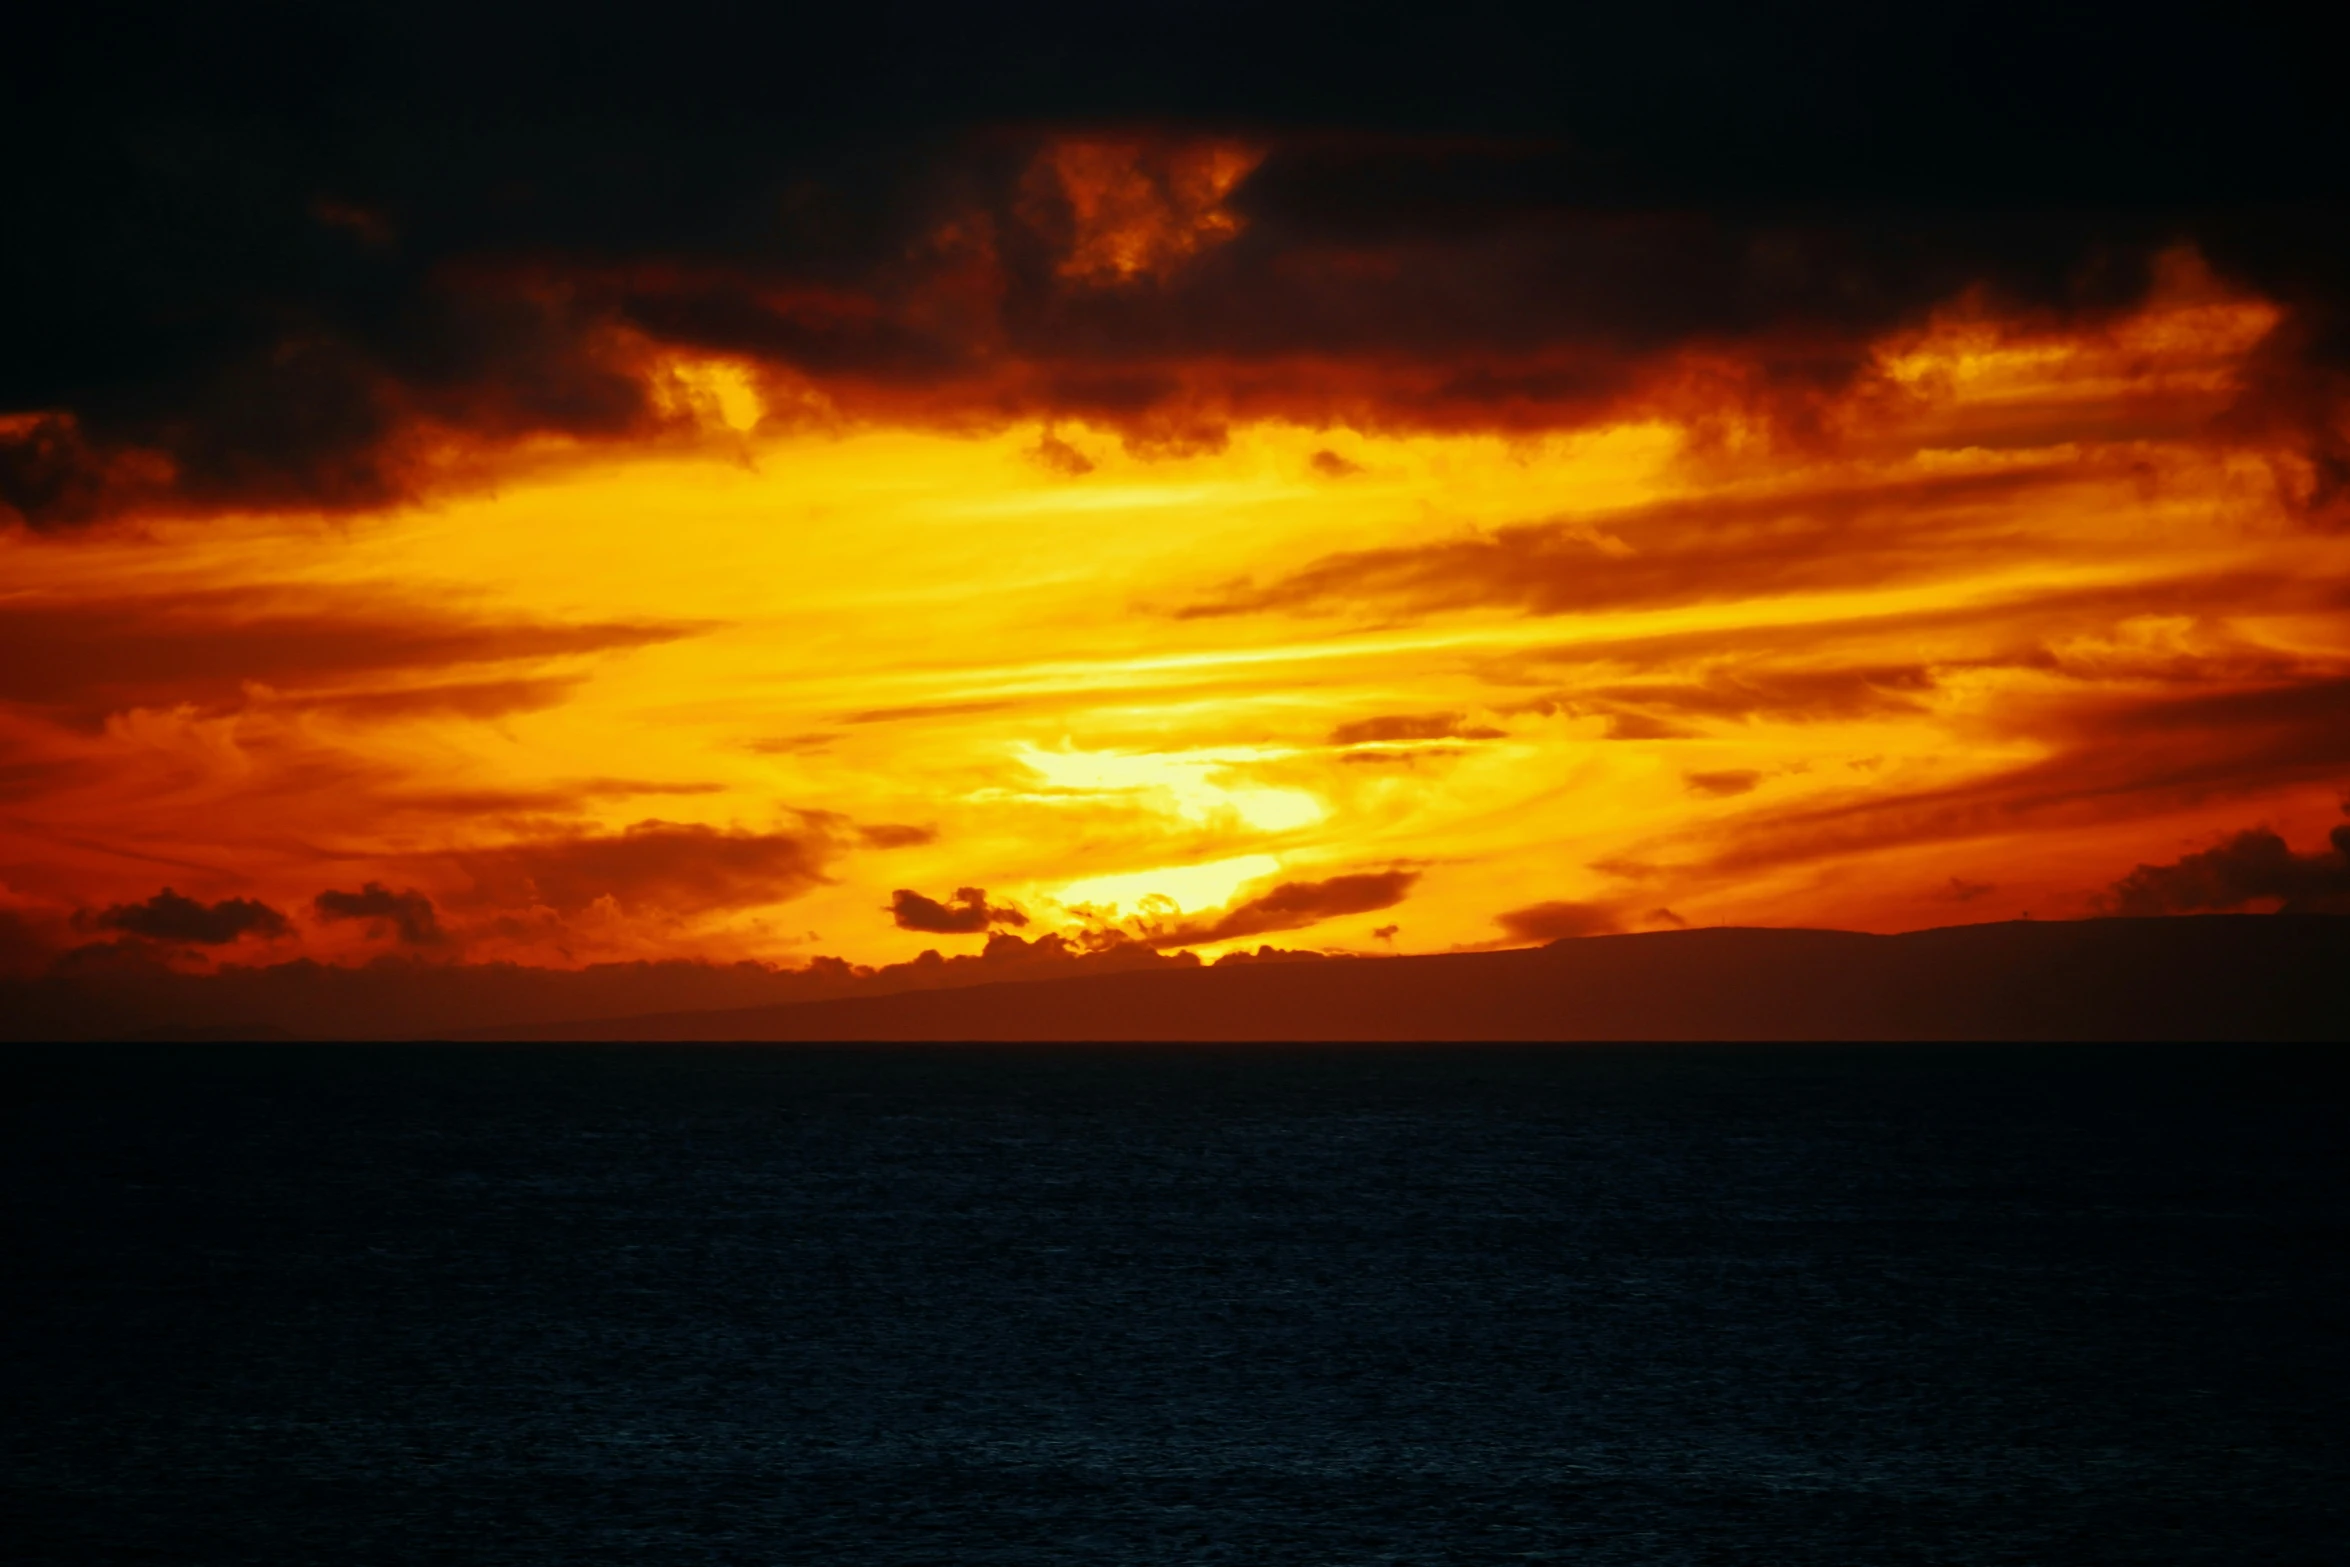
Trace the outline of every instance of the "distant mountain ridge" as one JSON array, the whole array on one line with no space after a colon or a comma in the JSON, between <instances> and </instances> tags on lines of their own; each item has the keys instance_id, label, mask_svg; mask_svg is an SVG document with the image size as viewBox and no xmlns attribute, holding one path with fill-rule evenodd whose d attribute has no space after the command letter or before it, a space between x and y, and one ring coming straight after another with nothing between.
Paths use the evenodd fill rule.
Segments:
<instances>
[{"instance_id":1,"label":"distant mountain ridge","mask_svg":"<svg viewBox=\"0 0 2350 1567\"><path fill-rule=\"evenodd\" d=\"M2220 915L1957 926L1891 936L1820 930L1723 928L1564 940L1540 949L1158 970L486 1030L460 1037L517 1040L837 1041L1145 1041L2350 1039L2350 917Z\"/></svg>"}]
</instances>

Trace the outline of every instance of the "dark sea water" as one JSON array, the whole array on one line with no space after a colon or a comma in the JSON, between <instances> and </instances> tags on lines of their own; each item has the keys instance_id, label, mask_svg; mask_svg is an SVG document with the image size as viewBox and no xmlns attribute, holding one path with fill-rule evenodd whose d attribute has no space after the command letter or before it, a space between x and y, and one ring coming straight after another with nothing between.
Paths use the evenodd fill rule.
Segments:
<instances>
[{"instance_id":1,"label":"dark sea water","mask_svg":"<svg viewBox=\"0 0 2350 1567\"><path fill-rule=\"evenodd\" d=\"M11 1052L5 1070L4 1556L17 1563L1930 1563L2344 1563L2350 1556L2350 1080L2328 1052L2047 1047L1116 1050L181 1046Z\"/></svg>"}]
</instances>

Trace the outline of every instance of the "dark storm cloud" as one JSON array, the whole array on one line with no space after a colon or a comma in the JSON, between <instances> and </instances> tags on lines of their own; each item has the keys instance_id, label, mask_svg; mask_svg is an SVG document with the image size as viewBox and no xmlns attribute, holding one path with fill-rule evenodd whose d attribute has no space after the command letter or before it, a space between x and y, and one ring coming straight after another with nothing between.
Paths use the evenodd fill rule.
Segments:
<instances>
[{"instance_id":1,"label":"dark storm cloud","mask_svg":"<svg viewBox=\"0 0 2350 1567\"><path fill-rule=\"evenodd\" d=\"M1265 933L1303 928L1330 918L1382 910L1404 902L1420 875L1417 871L1393 870L1384 872L1343 875L1319 881L1282 882L1266 892L1228 908L1211 919L1190 921L1152 933L1148 943L1161 948L1204 944Z\"/></svg>"},{"instance_id":2,"label":"dark storm cloud","mask_svg":"<svg viewBox=\"0 0 2350 1567\"><path fill-rule=\"evenodd\" d=\"M994 925L1026 926L1028 917L1015 908L990 905L983 889L963 887L945 904L906 888L893 891L890 911L894 922L901 929L938 934L977 934Z\"/></svg>"},{"instance_id":3,"label":"dark storm cloud","mask_svg":"<svg viewBox=\"0 0 2350 1567\"><path fill-rule=\"evenodd\" d=\"M675 432L654 352L665 345L736 354L854 414L971 422L1060 413L1106 421L1143 451L1214 445L1226 420L1260 414L1445 426L1571 422L1637 392L1658 360L1690 348L1735 354L1766 402L1801 403L1850 374L1867 339L1974 284L2022 307L2101 312L2137 295L2154 251L2184 241L2291 310L2240 412L2251 425L2301 431L2345 475L2344 114L2327 71L2342 26L2247 6L1934 8L1456 7L1433 25L1381 26L1333 6L1204 4L1173 13L1068 4L953 14L885 5L759 15L718 7L364 5L45 8L18 22L0 64L0 133L13 148L10 244L0 263L0 507L52 529L141 508L368 508L471 477L526 436L609 442ZM1039 185L1042 149L1071 132L1127 142L1132 188L1185 222L1183 138L1224 134L1265 154L1221 203L1215 244L1161 232L1132 278L1070 264L1087 222L1070 189Z\"/></svg>"},{"instance_id":4,"label":"dark storm cloud","mask_svg":"<svg viewBox=\"0 0 2350 1567\"><path fill-rule=\"evenodd\" d=\"M822 882L835 844L819 824L797 832L756 832L646 819L618 833L581 833L528 840L492 849L462 851L449 857L473 880L475 902L509 908L548 907L568 916L608 898L627 914L648 910L680 915L747 907L794 898Z\"/></svg>"},{"instance_id":5,"label":"dark storm cloud","mask_svg":"<svg viewBox=\"0 0 2350 1567\"><path fill-rule=\"evenodd\" d=\"M402 944L418 946L434 945L444 939L433 903L428 895L411 888L396 893L377 882L368 882L357 893L329 889L318 893L312 904L318 918L328 922L364 920L381 929L389 929Z\"/></svg>"},{"instance_id":6,"label":"dark storm cloud","mask_svg":"<svg viewBox=\"0 0 2350 1567\"><path fill-rule=\"evenodd\" d=\"M2274 831L2262 828L2243 831L2218 846L2184 856L2166 865L2142 864L2112 885L2099 904L2108 913L2139 916L2238 910L2258 900L2278 899L2284 911L2350 912L2350 825L2333 828L2327 849L2298 854Z\"/></svg>"},{"instance_id":7,"label":"dark storm cloud","mask_svg":"<svg viewBox=\"0 0 2350 1567\"><path fill-rule=\"evenodd\" d=\"M208 905L183 896L168 887L142 903L110 906L87 920L94 927L159 941L205 945L225 945L249 934L267 937L285 936L291 928L283 913L257 901L235 897Z\"/></svg>"}]
</instances>

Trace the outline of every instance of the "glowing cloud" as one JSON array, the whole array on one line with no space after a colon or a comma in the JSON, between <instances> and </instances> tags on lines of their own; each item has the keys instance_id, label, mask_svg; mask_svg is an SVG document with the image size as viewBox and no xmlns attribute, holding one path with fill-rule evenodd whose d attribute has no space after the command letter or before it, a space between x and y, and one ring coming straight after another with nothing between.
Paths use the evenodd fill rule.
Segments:
<instances>
[{"instance_id":1,"label":"glowing cloud","mask_svg":"<svg viewBox=\"0 0 2350 1567\"><path fill-rule=\"evenodd\" d=\"M1304 931L1300 945L1434 951L1725 920L1893 930L1966 918L2309 905L2338 897L2339 848L2312 850L2350 773L2350 565L2339 314L2231 218L2115 231L2026 217L1894 243L1865 215L1597 203L1586 166L1546 146L1050 123L738 187L732 163L709 171L733 205L592 243L519 201L439 215L304 192L288 276L321 244L371 282L262 306L226 285L190 288L225 325L165 364L132 319L115 382L34 365L0 427L0 905L10 952L51 963L78 945L196 970L276 951L338 962L838 961L850 976L970 937L951 961L1045 970Z\"/></svg>"}]
</instances>

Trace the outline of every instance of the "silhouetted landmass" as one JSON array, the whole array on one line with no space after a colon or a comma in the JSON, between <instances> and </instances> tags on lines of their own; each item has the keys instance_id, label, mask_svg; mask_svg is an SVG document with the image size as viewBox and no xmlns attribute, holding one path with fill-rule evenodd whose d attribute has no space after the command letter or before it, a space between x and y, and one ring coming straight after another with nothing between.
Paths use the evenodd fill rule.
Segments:
<instances>
[{"instance_id":1,"label":"silhouetted landmass","mask_svg":"<svg viewBox=\"0 0 2350 1567\"><path fill-rule=\"evenodd\" d=\"M1142 948L1091 955L998 934L984 953L862 970L831 960L793 971L754 964L615 964L572 970L398 959L347 969L307 961L197 975L126 959L0 984L0 1039L362 1039L893 1040L2294 1039L2350 1038L2350 916L2219 915L1976 925L1889 936L1810 930L1716 929L1565 939L1537 949L1404 957L1330 957L1290 951L1228 956L1212 966Z\"/></svg>"},{"instance_id":2,"label":"silhouetted landmass","mask_svg":"<svg viewBox=\"0 0 2350 1567\"><path fill-rule=\"evenodd\" d=\"M575 969L454 961L411 951L348 967L304 959L265 965L228 964L208 973L178 970L153 946L134 942L91 945L54 957L39 974L0 980L0 1040L239 1039L392 1040L551 1025L560 1031L596 1019L749 1007L1151 967L1196 967L1191 953L1163 954L1135 941L1086 952L1051 934L1032 941L998 931L980 952L947 957L930 950L907 962L872 968L823 957L797 967L681 960L593 964Z\"/></svg>"},{"instance_id":3,"label":"silhouetted landmass","mask_svg":"<svg viewBox=\"0 0 2350 1567\"><path fill-rule=\"evenodd\" d=\"M1976 925L1889 936L1806 930L1717 929L1564 940L1536 950L1169 969L502 1031L496 1037L638 1040L830 1040L1243 1041L1350 1040L2329 1039L2350 1037L2350 918L2317 916L2215 916Z\"/></svg>"}]
</instances>

